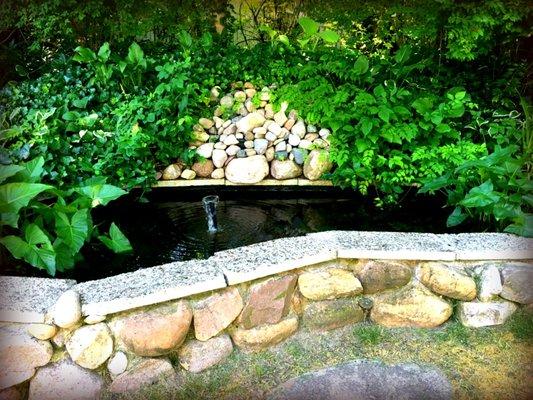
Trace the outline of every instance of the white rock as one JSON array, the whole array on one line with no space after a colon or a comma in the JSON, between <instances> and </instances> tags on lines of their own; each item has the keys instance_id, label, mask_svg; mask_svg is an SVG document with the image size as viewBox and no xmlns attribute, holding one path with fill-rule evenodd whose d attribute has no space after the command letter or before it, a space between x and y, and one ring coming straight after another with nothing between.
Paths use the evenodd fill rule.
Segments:
<instances>
[{"instance_id":1,"label":"white rock","mask_svg":"<svg viewBox=\"0 0 533 400\"><path fill-rule=\"evenodd\" d=\"M267 140L272 142L276 140L277 139L277 135L272 132L271 133L270 131L266 133L265 138Z\"/></svg>"},{"instance_id":2,"label":"white rock","mask_svg":"<svg viewBox=\"0 0 533 400\"><path fill-rule=\"evenodd\" d=\"M223 134L225 135L229 135L234 134L237 132L237 128L236 124L232 123L230 125L225 128L224 127Z\"/></svg>"},{"instance_id":3,"label":"white rock","mask_svg":"<svg viewBox=\"0 0 533 400\"><path fill-rule=\"evenodd\" d=\"M52 338L56 333L57 329L54 325L44 324L31 324L28 328L28 333L37 339L42 340L48 340Z\"/></svg>"},{"instance_id":4,"label":"white rock","mask_svg":"<svg viewBox=\"0 0 533 400\"><path fill-rule=\"evenodd\" d=\"M300 148L305 149L309 149L311 148L313 143L311 141L303 139L304 140L301 140L298 146Z\"/></svg>"},{"instance_id":5,"label":"white rock","mask_svg":"<svg viewBox=\"0 0 533 400\"><path fill-rule=\"evenodd\" d=\"M101 315L94 314L87 316L84 320L84 322L87 324L96 324L102 322L106 320L106 316L105 315Z\"/></svg>"},{"instance_id":6,"label":"white rock","mask_svg":"<svg viewBox=\"0 0 533 400\"><path fill-rule=\"evenodd\" d=\"M254 142L254 149L257 153L258 154L264 154L266 151L268 147L268 140L266 139L255 139Z\"/></svg>"},{"instance_id":7,"label":"white rock","mask_svg":"<svg viewBox=\"0 0 533 400\"><path fill-rule=\"evenodd\" d=\"M171 164L165 168L162 174L162 179L165 180L173 180L178 179L181 174L181 166L178 164Z\"/></svg>"},{"instance_id":8,"label":"white rock","mask_svg":"<svg viewBox=\"0 0 533 400\"><path fill-rule=\"evenodd\" d=\"M268 126L268 130L273 133L277 136L281 133L282 129L282 128L278 123L274 122Z\"/></svg>"},{"instance_id":9,"label":"white rock","mask_svg":"<svg viewBox=\"0 0 533 400\"><path fill-rule=\"evenodd\" d=\"M182 172L181 177L182 178L187 180L191 180L195 178L196 176L196 172L190 169L186 169Z\"/></svg>"},{"instance_id":10,"label":"white rock","mask_svg":"<svg viewBox=\"0 0 533 400\"><path fill-rule=\"evenodd\" d=\"M231 120L227 120L223 122L222 127L223 128L225 129L226 128L232 123Z\"/></svg>"},{"instance_id":11,"label":"white rock","mask_svg":"<svg viewBox=\"0 0 533 400\"><path fill-rule=\"evenodd\" d=\"M215 142L214 149L224 150L228 147L222 142L217 142L216 144Z\"/></svg>"},{"instance_id":12,"label":"white rock","mask_svg":"<svg viewBox=\"0 0 533 400\"><path fill-rule=\"evenodd\" d=\"M219 149L214 149L212 155L212 159L213 163L216 168L222 168L224 165L228 157L228 155L225 150Z\"/></svg>"},{"instance_id":13,"label":"white rock","mask_svg":"<svg viewBox=\"0 0 533 400\"><path fill-rule=\"evenodd\" d=\"M223 168L216 168L211 174L211 178L214 179L223 179L225 176L225 172Z\"/></svg>"},{"instance_id":14,"label":"white rock","mask_svg":"<svg viewBox=\"0 0 533 400\"><path fill-rule=\"evenodd\" d=\"M111 375L118 375L126 371L128 364L128 360L126 354L118 350L112 358L110 358L107 364L107 368Z\"/></svg>"},{"instance_id":15,"label":"white rock","mask_svg":"<svg viewBox=\"0 0 533 400\"><path fill-rule=\"evenodd\" d=\"M227 155L230 156L235 156L240 149L240 147L236 145L230 145L226 150Z\"/></svg>"},{"instance_id":16,"label":"white rock","mask_svg":"<svg viewBox=\"0 0 533 400\"><path fill-rule=\"evenodd\" d=\"M213 151L214 147L214 143L206 143L198 147L196 151L198 155L207 159L211 158Z\"/></svg>"},{"instance_id":17,"label":"white rock","mask_svg":"<svg viewBox=\"0 0 533 400\"><path fill-rule=\"evenodd\" d=\"M320 137L323 137L321 138L326 139L330 134L330 130L325 128L321 128L323 129L320 129L318 133L319 133Z\"/></svg>"},{"instance_id":18,"label":"white rock","mask_svg":"<svg viewBox=\"0 0 533 400\"><path fill-rule=\"evenodd\" d=\"M108 359L112 353L113 349L113 341L110 330L105 323L100 323L93 325L86 325L76 330L66 344L66 348L72 360L82 367L90 369L96 369Z\"/></svg>"},{"instance_id":19,"label":"white rock","mask_svg":"<svg viewBox=\"0 0 533 400\"><path fill-rule=\"evenodd\" d=\"M255 107L251 99L247 99L244 104L245 107L248 112L251 113L255 111Z\"/></svg>"},{"instance_id":20,"label":"white rock","mask_svg":"<svg viewBox=\"0 0 533 400\"><path fill-rule=\"evenodd\" d=\"M94 372L85 369L67 360L52 364L39 369L30 383L29 396L28 400L92 400L99 399L103 390L104 382L100 375Z\"/></svg>"},{"instance_id":21,"label":"white rock","mask_svg":"<svg viewBox=\"0 0 533 400\"><path fill-rule=\"evenodd\" d=\"M241 102L241 103L245 101L247 97L246 93L243 91L239 91L241 90L234 92L234 97L237 102Z\"/></svg>"},{"instance_id":22,"label":"white rock","mask_svg":"<svg viewBox=\"0 0 533 400\"><path fill-rule=\"evenodd\" d=\"M306 128L304 123L301 119L292 127L291 132L299 137L303 139L306 133Z\"/></svg>"},{"instance_id":23,"label":"white rock","mask_svg":"<svg viewBox=\"0 0 533 400\"><path fill-rule=\"evenodd\" d=\"M286 110L288 106L288 102L282 102L280 111L274 114L274 121L281 126L282 126L287 122L288 118L285 113Z\"/></svg>"},{"instance_id":24,"label":"white rock","mask_svg":"<svg viewBox=\"0 0 533 400\"><path fill-rule=\"evenodd\" d=\"M463 325L470 327L480 327L498 325L502 324L517 310L517 305L511 302L504 301L500 302L461 302L458 308L459 318Z\"/></svg>"},{"instance_id":25,"label":"white rock","mask_svg":"<svg viewBox=\"0 0 533 400\"><path fill-rule=\"evenodd\" d=\"M73 290L68 290L62 294L54 305L52 313L54 323L61 328L72 328L81 318L81 306L79 293Z\"/></svg>"},{"instance_id":26,"label":"white rock","mask_svg":"<svg viewBox=\"0 0 533 400\"><path fill-rule=\"evenodd\" d=\"M267 104L265 107L265 118L270 119L271 119L274 117L274 113L273 106L272 104Z\"/></svg>"},{"instance_id":27,"label":"white rock","mask_svg":"<svg viewBox=\"0 0 533 400\"><path fill-rule=\"evenodd\" d=\"M239 143L239 142L235 135L231 134L232 135L228 135L223 141L224 144L228 146L235 145Z\"/></svg>"},{"instance_id":28,"label":"white rock","mask_svg":"<svg viewBox=\"0 0 533 400\"><path fill-rule=\"evenodd\" d=\"M265 117L257 112L252 112L244 117L236 123L237 128L237 132L245 133L254 129L254 128L261 127L265 121Z\"/></svg>"},{"instance_id":29,"label":"white rock","mask_svg":"<svg viewBox=\"0 0 533 400\"><path fill-rule=\"evenodd\" d=\"M275 151L273 147L268 147L265 153L265 156L267 161L270 162L274 159L275 153Z\"/></svg>"},{"instance_id":30,"label":"white rock","mask_svg":"<svg viewBox=\"0 0 533 400\"><path fill-rule=\"evenodd\" d=\"M245 158L236 158L229 162L225 170L226 177L230 182L244 184L250 184L257 183L264 179L269 174L269 166L265 157L261 155L257 155Z\"/></svg>"},{"instance_id":31,"label":"white rock","mask_svg":"<svg viewBox=\"0 0 533 400\"><path fill-rule=\"evenodd\" d=\"M227 96L222 97L220 101L220 105L225 108L228 109L229 109L233 106L234 102L234 98L230 95L225 95Z\"/></svg>"},{"instance_id":32,"label":"white rock","mask_svg":"<svg viewBox=\"0 0 533 400\"><path fill-rule=\"evenodd\" d=\"M288 138L288 141L290 145L295 146L295 147L299 145L301 140L299 136L295 134L290 134Z\"/></svg>"},{"instance_id":33,"label":"white rock","mask_svg":"<svg viewBox=\"0 0 533 400\"><path fill-rule=\"evenodd\" d=\"M275 151L286 151L286 143L283 141L282 141L275 146Z\"/></svg>"},{"instance_id":34,"label":"white rock","mask_svg":"<svg viewBox=\"0 0 533 400\"><path fill-rule=\"evenodd\" d=\"M498 268L493 264L476 267L474 271L478 278L478 291L477 295L478 299L484 302L487 302L492 300L500 294L502 290L502 285L500 273Z\"/></svg>"},{"instance_id":35,"label":"white rock","mask_svg":"<svg viewBox=\"0 0 533 400\"><path fill-rule=\"evenodd\" d=\"M238 139L242 139L244 138L244 134L242 133L238 133L234 136Z\"/></svg>"},{"instance_id":36,"label":"white rock","mask_svg":"<svg viewBox=\"0 0 533 400\"><path fill-rule=\"evenodd\" d=\"M215 116L213 119L213 120L215 124L216 129L217 129L221 128L224 122L221 118Z\"/></svg>"},{"instance_id":37,"label":"white rock","mask_svg":"<svg viewBox=\"0 0 533 400\"><path fill-rule=\"evenodd\" d=\"M254 147L254 142L252 141L246 141L244 142L244 146L246 149L250 149Z\"/></svg>"},{"instance_id":38,"label":"white rock","mask_svg":"<svg viewBox=\"0 0 533 400\"><path fill-rule=\"evenodd\" d=\"M253 128L253 133L256 135L265 135L267 131L267 128L263 127Z\"/></svg>"}]
</instances>

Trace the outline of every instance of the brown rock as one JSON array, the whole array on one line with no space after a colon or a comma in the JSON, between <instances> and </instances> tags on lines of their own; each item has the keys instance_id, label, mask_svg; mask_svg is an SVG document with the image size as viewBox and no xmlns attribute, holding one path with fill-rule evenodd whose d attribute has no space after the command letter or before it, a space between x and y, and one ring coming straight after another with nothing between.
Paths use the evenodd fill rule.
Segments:
<instances>
[{"instance_id":1,"label":"brown rock","mask_svg":"<svg viewBox=\"0 0 533 400\"><path fill-rule=\"evenodd\" d=\"M358 304L358 298L345 298L341 299L329 300L315 302L311 302L304 308L303 321L304 326L314 329L328 330L359 322L364 319L364 313L362 309Z\"/></svg>"},{"instance_id":2,"label":"brown rock","mask_svg":"<svg viewBox=\"0 0 533 400\"><path fill-rule=\"evenodd\" d=\"M400 263L389 261L370 261L365 264L357 275L363 286L364 292L366 294L370 294L389 289L396 288L406 285L411 279L412 272L410 268Z\"/></svg>"},{"instance_id":3,"label":"brown rock","mask_svg":"<svg viewBox=\"0 0 533 400\"><path fill-rule=\"evenodd\" d=\"M230 337L225 334L210 339L204 342L196 340L187 341L183 346L181 346L178 353L180 365L185 369L191 372L196 373L200 372L222 362L230 355L233 350L233 346Z\"/></svg>"},{"instance_id":4,"label":"brown rock","mask_svg":"<svg viewBox=\"0 0 533 400\"><path fill-rule=\"evenodd\" d=\"M7 325L0 328L0 390L23 382L31 378L35 373L36 368L47 364L51 359L53 352L51 344L47 341L41 341L36 339L29 335L23 325Z\"/></svg>"},{"instance_id":5,"label":"brown rock","mask_svg":"<svg viewBox=\"0 0 533 400\"><path fill-rule=\"evenodd\" d=\"M328 269L305 271L300 276L298 280L298 287L303 296L312 300L323 300L354 295L362 292L363 289L359 281L352 272L343 269L335 268Z\"/></svg>"},{"instance_id":6,"label":"brown rock","mask_svg":"<svg viewBox=\"0 0 533 400\"><path fill-rule=\"evenodd\" d=\"M85 369L73 363L69 360L64 360L57 363L51 364L39 369L30 383L29 396L29 400L89 400L100 399L104 384L103 380L99 374Z\"/></svg>"},{"instance_id":7,"label":"brown rock","mask_svg":"<svg viewBox=\"0 0 533 400\"><path fill-rule=\"evenodd\" d=\"M118 335L130 351L140 356L156 356L168 353L181 344L184 340L189 328L192 317L192 312L187 302L183 301L179 301L168 305L162 305L147 311L138 312L118 322L120 326Z\"/></svg>"},{"instance_id":8,"label":"brown rock","mask_svg":"<svg viewBox=\"0 0 533 400\"><path fill-rule=\"evenodd\" d=\"M384 293L374 297L374 303L371 313L371 319L378 324L390 327L434 327L440 325L450 318L452 312L452 308L450 304L434 294L432 294L427 288L421 286L405 286L397 291Z\"/></svg>"},{"instance_id":9,"label":"brown rock","mask_svg":"<svg viewBox=\"0 0 533 400\"><path fill-rule=\"evenodd\" d=\"M240 313L243 307L243 301L237 288L232 287L225 290L217 292L195 303L193 312L194 316L194 325L196 338L201 341L205 341L216 335L231 324Z\"/></svg>"},{"instance_id":10,"label":"brown rock","mask_svg":"<svg viewBox=\"0 0 533 400\"><path fill-rule=\"evenodd\" d=\"M476 296L476 284L473 279L457 269L438 262L433 262L429 263L424 263L420 265L418 273L420 281L434 292L448 297L465 301L472 301Z\"/></svg>"},{"instance_id":11,"label":"brown rock","mask_svg":"<svg viewBox=\"0 0 533 400\"><path fill-rule=\"evenodd\" d=\"M290 316L274 325L264 325L247 330L239 328L230 329L230 334L235 344L244 350L251 351L257 351L269 346L279 343L288 337L296 331L298 327L298 318L295 316Z\"/></svg>"},{"instance_id":12,"label":"brown rock","mask_svg":"<svg viewBox=\"0 0 533 400\"><path fill-rule=\"evenodd\" d=\"M191 168L196 174L197 177L204 178L209 178L212 173L214 169L214 165L212 160L208 159L206 160L200 161L193 164Z\"/></svg>"},{"instance_id":13,"label":"brown rock","mask_svg":"<svg viewBox=\"0 0 533 400\"><path fill-rule=\"evenodd\" d=\"M130 369L115 378L109 387L109 391L113 393L131 393L139 391L144 386L153 384L163 379L170 379L176 374L171 364L167 359L161 358L149 358L141 361Z\"/></svg>"},{"instance_id":14,"label":"brown rock","mask_svg":"<svg viewBox=\"0 0 533 400\"><path fill-rule=\"evenodd\" d=\"M241 326L247 329L263 324L269 323L273 324L278 322L288 314L297 279L297 275L285 275L287 276L271 278L251 286L248 300L241 314L239 321Z\"/></svg>"}]
</instances>

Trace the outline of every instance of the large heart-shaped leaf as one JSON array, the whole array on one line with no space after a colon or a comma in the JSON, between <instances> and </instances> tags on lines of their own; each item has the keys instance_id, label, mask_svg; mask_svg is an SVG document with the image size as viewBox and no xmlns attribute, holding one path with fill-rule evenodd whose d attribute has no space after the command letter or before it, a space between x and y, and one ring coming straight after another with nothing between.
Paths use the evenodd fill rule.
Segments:
<instances>
[{"instance_id":1,"label":"large heart-shaped leaf","mask_svg":"<svg viewBox=\"0 0 533 400\"><path fill-rule=\"evenodd\" d=\"M112 223L109 230L109 237L105 236L100 236L98 237L108 248L116 253L121 253L128 252L132 251L132 247L129 241L126 236L122 233L115 223Z\"/></svg>"},{"instance_id":2,"label":"large heart-shaped leaf","mask_svg":"<svg viewBox=\"0 0 533 400\"><path fill-rule=\"evenodd\" d=\"M309 36L313 35L317 33L320 25L315 21L312 19L308 17L303 17L298 20L298 22L304 31L305 35Z\"/></svg>"},{"instance_id":3,"label":"large heart-shaped leaf","mask_svg":"<svg viewBox=\"0 0 533 400\"><path fill-rule=\"evenodd\" d=\"M449 216L447 220L447 226L450 227L456 226L460 224L466 220L468 216L467 214L463 213L461 207L456 207L452 213Z\"/></svg>"},{"instance_id":4,"label":"large heart-shaped leaf","mask_svg":"<svg viewBox=\"0 0 533 400\"><path fill-rule=\"evenodd\" d=\"M17 177L26 182L37 182L40 178L43 172L44 163L45 163L44 157L41 156L27 162L23 166L23 170L19 173Z\"/></svg>"},{"instance_id":5,"label":"large heart-shaped leaf","mask_svg":"<svg viewBox=\"0 0 533 400\"><path fill-rule=\"evenodd\" d=\"M0 186L0 213L17 213L23 207L27 206L31 199L46 190L52 189L53 187L48 185L36 183L25 183L10 183Z\"/></svg>"},{"instance_id":6,"label":"large heart-shaped leaf","mask_svg":"<svg viewBox=\"0 0 533 400\"><path fill-rule=\"evenodd\" d=\"M365 73L368 71L369 67L369 61L367 57L363 55L361 55L356 61L352 70L356 75L360 75Z\"/></svg>"},{"instance_id":7,"label":"large heart-shaped leaf","mask_svg":"<svg viewBox=\"0 0 533 400\"><path fill-rule=\"evenodd\" d=\"M24 169L22 166L16 165L0 165L0 183L4 182L9 177L13 176Z\"/></svg>"},{"instance_id":8,"label":"large heart-shaped leaf","mask_svg":"<svg viewBox=\"0 0 533 400\"><path fill-rule=\"evenodd\" d=\"M94 184L96 185L84 186L76 189L77 192L86 196L92 200L92 206L95 207L99 205L107 205L111 201L116 199L122 196L127 193L127 192L115 186L107 184Z\"/></svg>"},{"instance_id":9,"label":"large heart-shaped leaf","mask_svg":"<svg viewBox=\"0 0 533 400\"><path fill-rule=\"evenodd\" d=\"M318 33L318 35L326 42L331 43L335 43L339 41L340 37L337 33L331 30L325 30Z\"/></svg>"},{"instance_id":10,"label":"large heart-shaped leaf","mask_svg":"<svg viewBox=\"0 0 533 400\"><path fill-rule=\"evenodd\" d=\"M472 188L461 202L461 206L462 205L470 208L483 207L496 203L500 199L500 195L493 191L493 185L491 181L487 180L482 184L476 187Z\"/></svg>"},{"instance_id":11,"label":"large heart-shaped leaf","mask_svg":"<svg viewBox=\"0 0 533 400\"><path fill-rule=\"evenodd\" d=\"M86 209L77 211L72 217L71 219L65 214L61 212L56 213L55 225L58 236L63 242L71 248L73 254L78 253L87 238L88 230L88 213Z\"/></svg>"}]
</instances>

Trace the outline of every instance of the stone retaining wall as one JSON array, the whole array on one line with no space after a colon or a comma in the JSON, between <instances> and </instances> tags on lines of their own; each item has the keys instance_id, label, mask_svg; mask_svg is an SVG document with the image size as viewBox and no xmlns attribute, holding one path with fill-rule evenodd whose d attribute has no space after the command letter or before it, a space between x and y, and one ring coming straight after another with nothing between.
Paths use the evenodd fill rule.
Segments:
<instances>
[{"instance_id":1,"label":"stone retaining wall","mask_svg":"<svg viewBox=\"0 0 533 400\"><path fill-rule=\"evenodd\" d=\"M46 279L1 277L0 326L0 399L98 399L103 392L120 393L137 391L141 386L175 374L177 368L196 374L224 361L233 351L255 352L280 343L298 330L321 332L349 325L371 323L389 327L437 327L451 318L454 311L463 324L470 327L482 327L503 324L519 307L533 304L533 284L532 240L497 234L446 235L346 232L328 232L268 242L218 253L210 259L170 264L86 283ZM169 357L177 361L176 366L170 362Z\"/></svg>"}]
</instances>

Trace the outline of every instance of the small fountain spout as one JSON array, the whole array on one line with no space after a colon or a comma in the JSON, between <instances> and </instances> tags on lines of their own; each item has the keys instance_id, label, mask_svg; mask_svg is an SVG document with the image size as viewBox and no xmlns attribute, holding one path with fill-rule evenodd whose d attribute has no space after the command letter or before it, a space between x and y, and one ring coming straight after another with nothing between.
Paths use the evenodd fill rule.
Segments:
<instances>
[{"instance_id":1,"label":"small fountain spout","mask_svg":"<svg viewBox=\"0 0 533 400\"><path fill-rule=\"evenodd\" d=\"M218 229L217 222L217 218L216 209L219 201L219 197L215 195L211 195L209 196L205 196L202 200L204 209L206 213L208 228L209 233L216 233Z\"/></svg>"}]
</instances>

